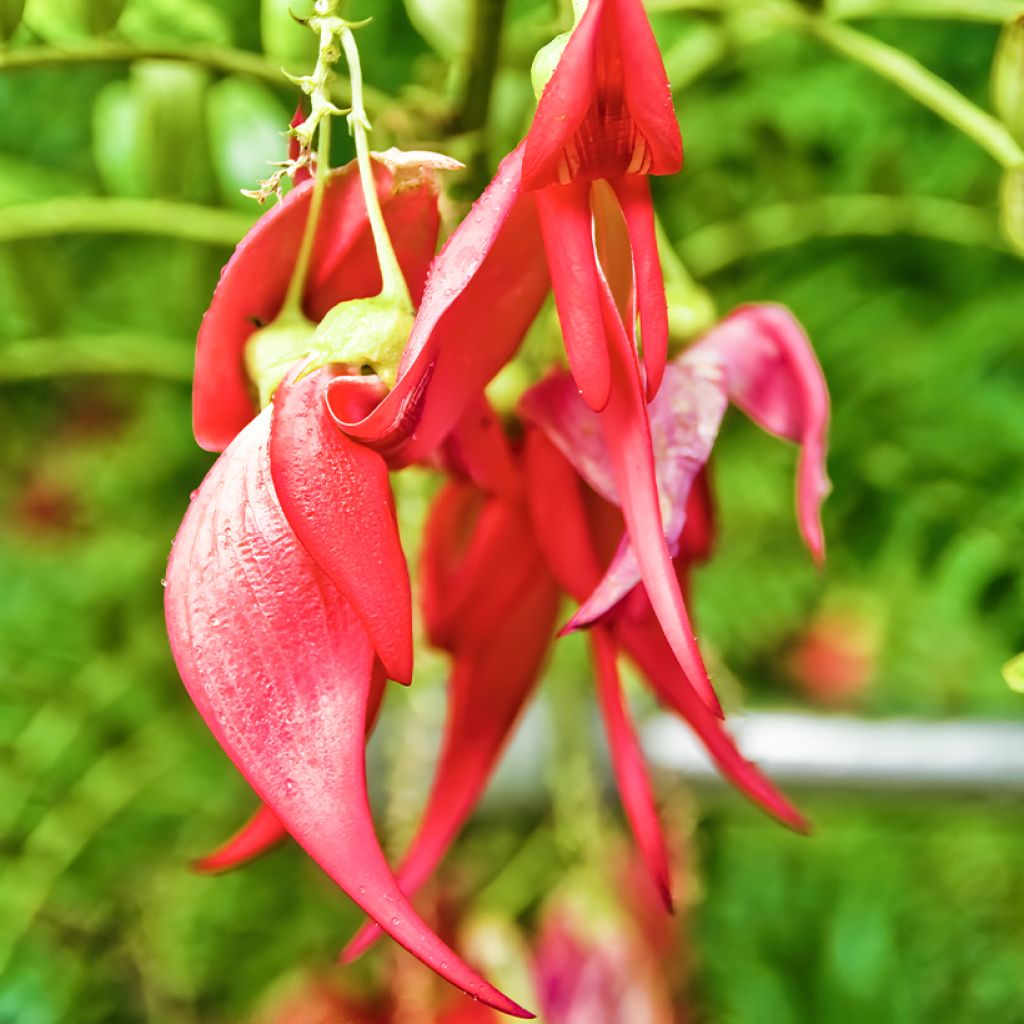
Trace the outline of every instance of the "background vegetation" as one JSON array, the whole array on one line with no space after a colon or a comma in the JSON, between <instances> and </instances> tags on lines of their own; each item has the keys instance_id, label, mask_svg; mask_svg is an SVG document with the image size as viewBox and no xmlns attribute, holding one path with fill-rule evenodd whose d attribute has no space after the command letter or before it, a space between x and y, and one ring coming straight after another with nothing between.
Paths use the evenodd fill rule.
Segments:
<instances>
[{"instance_id":1,"label":"background vegetation","mask_svg":"<svg viewBox=\"0 0 1024 1024\"><path fill-rule=\"evenodd\" d=\"M0 53L0 684L0 1020L18 1024L246 1021L280 978L302 965L326 963L358 918L305 857L286 847L244 871L214 880L190 874L188 864L243 820L252 798L202 726L176 676L163 633L160 580L175 527L210 460L190 437L189 384L193 338L224 260L259 208L238 194L279 158L297 95L276 69L305 70L310 41L277 0L29 0L0 2L0 27L14 32ZM999 669L1024 643L1021 578L1024 559L1024 314L1021 260L1012 252L1013 210L997 200L1014 141L983 121L973 140L907 93L915 82L887 45L912 56L985 111L999 26L1020 5L989 0L849 0L803 6L754 0L661 0L651 6L676 93L689 163L682 176L656 183L659 212L693 285L677 280L681 318L755 299L789 303L812 335L834 394L828 568L819 575L800 550L791 513L793 453L730 418L715 465L722 526L718 557L697 579L697 616L732 705L844 705L872 715L1020 717L1020 702ZM815 838L788 836L734 797L705 807L663 779L688 857L679 1019L747 1024L1024 1020L1024 824L1018 804L810 800ZM498 60L485 59L500 1L351 0L349 14L374 18L359 34L378 146L432 147L463 158L470 169L449 183L453 219L524 130L533 108L528 73L533 51L567 23L566 3L508 0ZM485 890L488 910L525 923L572 858L551 834L548 798L486 811L457 850L448 874L458 892ZM399 847L429 777L430 742L442 714L443 666L427 658L419 690L394 708L376 751L383 831ZM571 644L549 671L548 691L588 699L582 664ZM409 536L414 536L429 482L405 483ZM366 983L392 962L380 954L356 973ZM514 857L528 832L538 845Z\"/></svg>"}]
</instances>

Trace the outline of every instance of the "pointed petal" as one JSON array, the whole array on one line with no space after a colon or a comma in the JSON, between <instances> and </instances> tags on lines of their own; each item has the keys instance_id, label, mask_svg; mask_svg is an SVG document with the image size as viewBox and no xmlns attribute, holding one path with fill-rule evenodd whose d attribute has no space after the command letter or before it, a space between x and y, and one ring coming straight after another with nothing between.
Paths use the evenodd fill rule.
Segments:
<instances>
[{"instance_id":1,"label":"pointed petal","mask_svg":"<svg viewBox=\"0 0 1024 1024\"><path fill-rule=\"evenodd\" d=\"M607 404L611 385L609 359L601 313L598 270L593 238L592 217L589 198L590 182L551 186L537 193L537 206L544 238L544 245L567 355L574 380L586 403L597 412Z\"/></svg>"},{"instance_id":2,"label":"pointed petal","mask_svg":"<svg viewBox=\"0 0 1024 1024\"><path fill-rule=\"evenodd\" d=\"M504 595L505 616L486 636L476 636L468 648L456 651L450 685L451 701L442 748L428 803L416 836L395 875L407 896L415 893L436 869L482 794L520 714L534 688L551 641L558 604L558 590L540 565L537 555L525 549L521 556L532 562L535 570L524 588L508 589ZM368 922L341 953L344 963L355 959L379 936L379 928ZM507 541L529 547L528 534Z\"/></svg>"},{"instance_id":3,"label":"pointed petal","mask_svg":"<svg viewBox=\"0 0 1024 1024\"><path fill-rule=\"evenodd\" d=\"M244 825L218 848L194 862L193 869L201 873L219 873L246 864L266 852L288 836L287 831L275 814L265 805L261 804Z\"/></svg>"},{"instance_id":4,"label":"pointed petal","mask_svg":"<svg viewBox=\"0 0 1024 1024\"><path fill-rule=\"evenodd\" d=\"M665 368L668 348L668 316L664 282L658 250L652 201L647 176L628 175L614 181L613 186L627 224L632 253L646 374L646 393L649 402L658 394Z\"/></svg>"},{"instance_id":5,"label":"pointed petal","mask_svg":"<svg viewBox=\"0 0 1024 1024\"><path fill-rule=\"evenodd\" d=\"M452 983L504 1012L525 1017L526 1013L478 976L431 932L404 898L388 867L375 837L366 790L364 739L374 655L359 619L296 538L278 504L271 481L269 460L270 410L265 410L238 435L203 482L180 528L168 567L165 606L172 653L194 703L221 746L283 825L344 891L407 949Z\"/></svg>"},{"instance_id":6,"label":"pointed petal","mask_svg":"<svg viewBox=\"0 0 1024 1024\"><path fill-rule=\"evenodd\" d=\"M274 485L286 518L307 551L338 588L359 617L389 676L403 684L411 681L413 660L410 581L397 527L387 468L381 456L353 441L337 428L327 409L325 391L331 375L323 369L297 380L301 367L295 367L274 395L270 443L270 459Z\"/></svg>"},{"instance_id":7,"label":"pointed petal","mask_svg":"<svg viewBox=\"0 0 1024 1024\"><path fill-rule=\"evenodd\" d=\"M721 771L734 785L771 815L798 832L806 832L810 829L807 820L767 778L751 763L745 760L720 722L712 715L680 669L653 616L649 613L644 621L616 621L613 634L623 650L639 667L661 701L676 712L689 724Z\"/></svg>"},{"instance_id":8,"label":"pointed petal","mask_svg":"<svg viewBox=\"0 0 1024 1024\"><path fill-rule=\"evenodd\" d=\"M239 244L223 271L198 335L193 400L193 424L198 443L209 451L221 451L257 412L242 361L245 343L258 326L272 322L281 309L306 223L313 182L300 184L262 217ZM380 276L354 162L334 172L328 180L304 301L305 312L316 321L339 301L376 294L380 288ZM430 178L393 190L391 173L378 164L374 170L386 222L414 300L419 296L435 248L439 223L436 183Z\"/></svg>"},{"instance_id":9,"label":"pointed petal","mask_svg":"<svg viewBox=\"0 0 1024 1024\"><path fill-rule=\"evenodd\" d=\"M238 831L210 854L196 860L193 864L193 869L201 873L219 873L243 866L268 851L288 836L287 830L273 812L263 803L258 808ZM368 738L372 732L382 703L387 676L378 659L374 665L367 711L366 733Z\"/></svg>"},{"instance_id":10,"label":"pointed petal","mask_svg":"<svg viewBox=\"0 0 1024 1024\"><path fill-rule=\"evenodd\" d=\"M520 189L522 145L506 157L493 180L433 263L421 304L401 362L397 386L366 418L350 421L339 415L339 422L352 437L380 450L393 466L409 464L428 456L452 429L473 400L514 353L545 298L549 284L535 202Z\"/></svg>"},{"instance_id":11,"label":"pointed petal","mask_svg":"<svg viewBox=\"0 0 1024 1024\"><path fill-rule=\"evenodd\" d=\"M667 910L671 911L673 907L666 846L643 756L622 691L616 660L615 643L605 629L597 627L590 634L591 651L598 683L599 702L607 733L613 768L624 810L651 877Z\"/></svg>"},{"instance_id":12,"label":"pointed petal","mask_svg":"<svg viewBox=\"0 0 1024 1024\"><path fill-rule=\"evenodd\" d=\"M696 365L712 361L723 369L728 397L764 430L801 445L797 485L798 520L803 537L815 560L822 562L824 555L824 539L820 517L821 504L831 488L825 470L829 409L828 387L807 335L792 313L782 306L764 304L739 308L686 353L683 359Z\"/></svg>"},{"instance_id":13,"label":"pointed petal","mask_svg":"<svg viewBox=\"0 0 1024 1024\"><path fill-rule=\"evenodd\" d=\"M607 0L606 32L618 39L628 73L623 76L626 105L632 118L647 144L651 159L647 173L658 175L673 175L681 169L683 160L682 141L672 101L671 92L660 51L641 0Z\"/></svg>"}]
</instances>

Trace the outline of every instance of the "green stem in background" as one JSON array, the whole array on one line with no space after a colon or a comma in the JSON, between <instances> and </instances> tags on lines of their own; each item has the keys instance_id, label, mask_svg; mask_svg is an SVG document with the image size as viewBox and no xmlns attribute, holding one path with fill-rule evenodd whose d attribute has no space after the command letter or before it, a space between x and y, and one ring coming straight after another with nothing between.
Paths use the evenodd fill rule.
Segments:
<instances>
[{"instance_id":1,"label":"green stem in background","mask_svg":"<svg viewBox=\"0 0 1024 1024\"><path fill-rule=\"evenodd\" d=\"M467 58L468 64L458 120L459 130L465 133L475 133L477 137L470 160L470 189L475 194L481 192L489 177L487 157L486 132L495 77L499 63L499 54L507 0L476 0L472 38Z\"/></svg>"},{"instance_id":2,"label":"green stem in background","mask_svg":"<svg viewBox=\"0 0 1024 1024\"><path fill-rule=\"evenodd\" d=\"M1019 0L828 0L825 9L826 16L837 19L847 19L877 17L888 17L967 20L988 23L1003 23L1018 14L1024 7Z\"/></svg>"},{"instance_id":3,"label":"green stem in background","mask_svg":"<svg viewBox=\"0 0 1024 1024\"><path fill-rule=\"evenodd\" d=\"M222 73L243 75L257 78L279 89L284 86L280 68L259 54L237 49L199 45L143 45L117 42L89 41L60 47L34 46L0 50L0 73L49 67L72 66L78 64L129 63L138 60L170 60L197 64ZM389 103L389 97L376 90L364 89L364 101L369 110L380 110ZM335 82L332 86L332 96L338 103L347 104L349 99L347 83Z\"/></svg>"},{"instance_id":4,"label":"green stem in background","mask_svg":"<svg viewBox=\"0 0 1024 1024\"><path fill-rule=\"evenodd\" d=\"M820 197L802 202L774 204L750 211L735 219L699 228L681 241L676 248L687 265L698 278L705 278L753 255L797 245L813 239L858 236L884 237L905 234L966 246L1008 252L989 211L963 203L932 197L852 194Z\"/></svg>"},{"instance_id":5,"label":"green stem in background","mask_svg":"<svg viewBox=\"0 0 1024 1024\"><path fill-rule=\"evenodd\" d=\"M20 339L0 344L0 383L25 381L81 375L136 375L171 381L189 382L194 370L194 342L130 332L120 332L106 335L77 335L32 339Z\"/></svg>"},{"instance_id":6,"label":"green stem in background","mask_svg":"<svg viewBox=\"0 0 1024 1024\"><path fill-rule=\"evenodd\" d=\"M667 74L673 92L678 92L691 86L725 59L736 46L729 33L724 27L698 23L674 44L666 50L663 56Z\"/></svg>"},{"instance_id":7,"label":"green stem in background","mask_svg":"<svg viewBox=\"0 0 1024 1024\"><path fill-rule=\"evenodd\" d=\"M602 805L592 753L590 717L585 711L591 707L590 694L581 687L581 681L587 680L586 673L565 671L551 673L546 690L546 705L550 716L551 738L554 748L548 775L548 783L552 798L555 840L565 860L572 864L586 863L602 846Z\"/></svg>"},{"instance_id":8,"label":"green stem in background","mask_svg":"<svg viewBox=\"0 0 1024 1024\"><path fill-rule=\"evenodd\" d=\"M837 52L866 67L895 85L972 139L1006 169L1024 166L1024 151L1000 121L974 104L948 83L902 51L855 29L817 16L797 16L797 22L810 34Z\"/></svg>"},{"instance_id":9,"label":"green stem in background","mask_svg":"<svg viewBox=\"0 0 1024 1024\"><path fill-rule=\"evenodd\" d=\"M64 197L0 207L0 242L83 233L160 235L217 246L233 247L252 225L255 217L247 214L186 203L155 199L127 199L86 196Z\"/></svg>"},{"instance_id":10,"label":"green stem in background","mask_svg":"<svg viewBox=\"0 0 1024 1024\"><path fill-rule=\"evenodd\" d=\"M349 127L354 139L363 194L382 277L381 297L389 298L402 305L411 312L413 308L412 300L388 233L381 208L369 155L368 135L370 125L363 102L363 86L360 59L354 35L347 25L340 30L339 36L348 66L351 89L351 108L348 118Z\"/></svg>"}]
</instances>

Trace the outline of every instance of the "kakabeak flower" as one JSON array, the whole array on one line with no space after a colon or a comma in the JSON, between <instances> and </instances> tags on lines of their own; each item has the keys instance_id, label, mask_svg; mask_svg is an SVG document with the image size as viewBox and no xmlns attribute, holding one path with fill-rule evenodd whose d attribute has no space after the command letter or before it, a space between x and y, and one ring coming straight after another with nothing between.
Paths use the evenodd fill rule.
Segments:
<instances>
[{"instance_id":1,"label":"kakabeak flower","mask_svg":"<svg viewBox=\"0 0 1024 1024\"><path fill-rule=\"evenodd\" d=\"M452 983L505 1013L529 1015L478 976L417 915L394 880L375 835L366 791L364 737L385 676L408 683L412 671L409 581L397 531L386 463L380 454L352 440L336 427L330 388L345 366L319 364L314 338L309 356L272 369L284 375L269 405L259 413L244 371L245 347L255 322L277 321L302 233L304 190L301 185L247 236L226 269L200 337L195 390L197 436L210 447L227 447L197 492L176 538L167 572L166 611L172 651L189 694L219 742L267 807L259 823L271 833L276 818L347 894L400 943ZM380 285L361 195L349 186L350 172L333 176L325 204L330 232L320 225L302 315L328 315L330 301ZM418 211L395 235L411 294L419 294L436 230L436 188L428 174L392 190L392 210ZM372 379L353 377L360 387L345 399L375 402L383 391ZM280 351L293 359L306 342L297 328Z\"/></svg>"},{"instance_id":2,"label":"kakabeak flower","mask_svg":"<svg viewBox=\"0 0 1024 1024\"><path fill-rule=\"evenodd\" d=\"M599 701L622 803L649 872L664 903L671 908L668 861L652 790L619 677L617 661L620 650L634 662L660 702L687 721L727 779L772 815L795 830L806 830L806 820L739 751L678 664L651 609L623 524L607 443L568 374L557 374L526 392L520 408L529 425L523 445L513 451L484 406L464 420L445 448L465 479L452 479L439 494L427 525L422 566L424 615L431 641L455 653L451 705L442 753L424 817L395 877L411 895L437 866L484 787L524 703L530 698L551 633L550 577L582 606L572 622L588 626ZM689 568L710 553L712 518L705 469L727 403L731 400L768 431L801 444L797 497L799 527L816 558L824 553L818 508L828 489L823 464L829 405L823 378L805 333L789 312L778 306L754 306L738 310L667 367L664 385L650 406L662 493L673 512L665 519L676 572L685 587ZM342 959L354 960L380 932L369 922L347 946Z\"/></svg>"},{"instance_id":3,"label":"kakabeak flower","mask_svg":"<svg viewBox=\"0 0 1024 1024\"><path fill-rule=\"evenodd\" d=\"M605 437L628 534L632 539L648 595L674 654L709 707L720 713L688 616L663 534L646 403L657 392L665 367L668 319L647 176L674 173L682 164L682 146L661 56L640 0L591 0L568 40L543 91L533 123L524 141L503 161L493 181L446 248L446 274L434 273L405 351L394 390L366 416L341 422L349 435L388 454L394 465L414 461L433 449L474 395L514 353L548 286L548 268L574 381L591 408L599 411L599 432ZM450 309L439 299L455 292L462 300ZM352 388L344 378L334 388Z\"/></svg>"}]
</instances>

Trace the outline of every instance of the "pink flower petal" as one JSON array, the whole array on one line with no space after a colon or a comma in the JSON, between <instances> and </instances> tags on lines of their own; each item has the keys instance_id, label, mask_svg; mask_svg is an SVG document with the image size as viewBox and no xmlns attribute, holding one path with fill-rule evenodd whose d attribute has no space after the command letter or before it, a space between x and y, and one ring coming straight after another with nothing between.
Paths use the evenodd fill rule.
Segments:
<instances>
[{"instance_id":1,"label":"pink flower petal","mask_svg":"<svg viewBox=\"0 0 1024 1024\"><path fill-rule=\"evenodd\" d=\"M410 580L399 536L386 465L378 454L352 441L336 427L326 405L326 388L331 378L328 370L320 370L299 379L301 366L296 366L274 394L270 444L270 464L277 495L287 519L304 547L339 589L359 617L390 678L403 683L411 682L413 661Z\"/></svg>"},{"instance_id":2,"label":"pink flower petal","mask_svg":"<svg viewBox=\"0 0 1024 1024\"><path fill-rule=\"evenodd\" d=\"M382 402L361 420L349 420L339 412L338 422L352 437L383 452L392 466L405 465L427 457L453 428L482 389L515 352L548 292L549 282L534 199L521 193L522 146L507 156L489 186L449 240L431 268L423 298L400 365L397 384Z\"/></svg>"},{"instance_id":3,"label":"pink flower petal","mask_svg":"<svg viewBox=\"0 0 1024 1024\"><path fill-rule=\"evenodd\" d=\"M805 542L818 563L824 559L824 539L820 516L821 504L831 489L824 466L830 410L828 388L807 334L790 311L781 306L764 304L741 307L705 336L682 357L692 365L711 363L721 368L729 398L764 430L801 445L797 479L798 522Z\"/></svg>"},{"instance_id":4,"label":"pink flower petal","mask_svg":"<svg viewBox=\"0 0 1024 1024\"><path fill-rule=\"evenodd\" d=\"M529 1015L482 979L433 934L406 900L390 872L375 835L366 791L364 737L375 655L359 619L297 539L281 509L272 485L269 456L270 414L269 408L241 431L205 479L180 528L168 567L165 605L172 653L194 703L222 747L264 802L328 875L397 941L457 987L514 1016Z\"/></svg>"},{"instance_id":5,"label":"pink flower petal","mask_svg":"<svg viewBox=\"0 0 1024 1024\"><path fill-rule=\"evenodd\" d=\"M610 634L603 627L596 627L590 634L591 652L598 683L598 696L608 738L614 773L624 809L648 870L666 909L671 911L673 906L666 846L643 756L623 694L616 662L616 646Z\"/></svg>"},{"instance_id":6,"label":"pink flower petal","mask_svg":"<svg viewBox=\"0 0 1024 1024\"><path fill-rule=\"evenodd\" d=\"M281 309L305 227L313 183L309 181L298 185L278 204L268 211L241 241L224 269L198 334L193 392L193 424L198 443L208 450L221 451L257 412L243 364L244 345L258 326L272 322ZM377 294L382 284L354 162L333 172L328 182L304 298L304 310L315 322L340 301ZM435 252L439 222L436 184L430 176L402 189L392 189L392 175L380 164L373 168L386 222L414 301L421 295L427 268Z\"/></svg>"}]
</instances>

